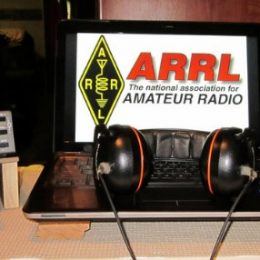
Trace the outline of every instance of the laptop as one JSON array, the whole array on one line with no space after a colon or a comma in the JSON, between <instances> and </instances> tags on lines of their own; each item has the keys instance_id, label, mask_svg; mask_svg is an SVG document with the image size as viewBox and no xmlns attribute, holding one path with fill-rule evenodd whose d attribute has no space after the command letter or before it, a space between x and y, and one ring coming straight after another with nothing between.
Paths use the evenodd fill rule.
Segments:
<instances>
[{"instance_id":1,"label":"laptop","mask_svg":"<svg viewBox=\"0 0 260 260\"><path fill-rule=\"evenodd\" d=\"M256 133L256 153L258 158L260 144L259 107L259 66L260 26L255 24L148 21L99 21L72 20L62 21L59 25L54 116L54 155L52 161L48 162L33 189L23 209L25 216L36 221L49 220L88 219L94 221L114 220L114 216L105 193L94 177L95 132L99 125L112 125L117 124L133 126L141 131L154 154L152 174L147 184L136 194L112 196L119 215L122 219L133 220L207 220L224 219L231 205L229 200L212 199L205 189L200 176L199 161L204 142L210 132L220 127L252 128ZM256 180L248 193L244 196L232 218L252 220L260 219L260 198L259 181ZM256 164L259 168L259 159Z\"/></svg>"}]
</instances>

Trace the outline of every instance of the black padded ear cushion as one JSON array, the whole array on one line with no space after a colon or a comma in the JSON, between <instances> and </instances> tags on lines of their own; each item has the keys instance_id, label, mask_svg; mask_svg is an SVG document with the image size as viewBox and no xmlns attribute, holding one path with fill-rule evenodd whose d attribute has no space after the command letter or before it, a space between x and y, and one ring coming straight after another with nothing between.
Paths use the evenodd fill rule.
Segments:
<instances>
[{"instance_id":1,"label":"black padded ear cushion","mask_svg":"<svg viewBox=\"0 0 260 260\"><path fill-rule=\"evenodd\" d=\"M251 140L241 129L235 128L224 128L216 130L209 135L203 148L201 158L201 172L204 183L207 189L211 194L228 196L237 194L243 187L248 178L249 177L241 175L241 166L246 166L253 167L254 161L254 154Z\"/></svg>"},{"instance_id":2,"label":"black padded ear cushion","mask_svg":"<svg viewBox=\"0 0 260 260\"><path fill-rule=\"evenodd\" d=\"M97 179L99 174L103 174L107 184L112 191L119 193L126 193L139 191L146 181L150 172L152 160L151 159L151 153L141 133L136 129L129 126L113 125L108 128L109 135L100 139L97 148L95 156Z\"/></svg>"}]
</instances>

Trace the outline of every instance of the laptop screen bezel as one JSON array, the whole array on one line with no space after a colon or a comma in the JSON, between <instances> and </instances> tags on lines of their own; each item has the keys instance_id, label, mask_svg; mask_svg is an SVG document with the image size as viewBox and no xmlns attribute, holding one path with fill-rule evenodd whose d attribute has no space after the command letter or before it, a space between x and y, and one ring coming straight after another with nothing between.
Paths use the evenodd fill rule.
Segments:
<instances>
[{"instance_id":1,"label":"laptop screen bezel","mask_svg":"<svg viewBox=\"0 0 260 260\"><path fill-rule=\"evenodd\" d=\"M56 76L56 86L54 94L55 103L54 114L54 151L80 151L84 150L91 151L93 147L93 142L87 143L75 142L75 109L76 91L75 87L76 77L76 61L77 33L114 33L156 34L201 35L246 36L250 47L247 51L248 55L248 70L249 102L249 127L255 130L256 134L256 146L258 151L260 146L260 136L259 115L260 111L259 106L259 92L260 87L259 78L259 63L260 33L259 25L255 24L194 22L156 21L103 21L92 20L90 21L82 20L61 21L58 28Z\"/></svg>"}]
</instances>

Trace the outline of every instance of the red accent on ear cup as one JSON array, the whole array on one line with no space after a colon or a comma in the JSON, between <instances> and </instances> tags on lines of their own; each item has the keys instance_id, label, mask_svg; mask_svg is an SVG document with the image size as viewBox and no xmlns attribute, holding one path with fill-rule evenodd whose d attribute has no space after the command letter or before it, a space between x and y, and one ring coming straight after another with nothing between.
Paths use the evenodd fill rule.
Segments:
<instances>
[{"instance_id":1,"label":"red accent on ear cup","mask_svg":"<svg viewBox=\"0 0 260 260\"><path fill-rule=\"evenodd\" d=\"M140 168L139 181L135 192L138 192L140 189L143 183L144 179L144 152L142 143L141 139L139 135L139 132L134 128L132 128L133 131L137 139L138 145L139 145L140 161Z\"/></svg>"},{"instance_id":2,"label":"red accent on ear cup","mask_svg":"<svg viewBox=\"0 0 260 260\"><path fill-rule=\"evenodd\" d=\"M210 143L208 156L207 165L207 182L208 188L211 194L215 194L214 193L211 181L211 171L212 163L211 165L212 159L213 151L216 139L218 136L221 130L222 129L218 129L214 134Z\"/></svg>"}]
</instances>

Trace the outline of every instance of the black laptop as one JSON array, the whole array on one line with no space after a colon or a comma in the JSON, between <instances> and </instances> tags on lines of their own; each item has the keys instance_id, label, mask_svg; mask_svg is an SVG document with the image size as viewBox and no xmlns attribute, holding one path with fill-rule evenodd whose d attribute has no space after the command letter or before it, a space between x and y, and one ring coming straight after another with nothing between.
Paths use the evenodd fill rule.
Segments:
<instances>
[{"instance_id":1,"label":"black laptop","mask_svg":"<svg viewBox=\"0 0 260 260\"><path fill-rule=\"evenodd\" d=\"M114 216L104 191L97 185L93 170L94 164L93 154L95 147L95 130L101 125L111 125L118 124L134 126L142 132L153 153L153 171L146 186L135 195L113 195L113 200L121 218L130 220L209 219L224 219L230 207L230 201L210 198L201 180L199 163L201 151L209 133L220 127L252 128L256 134L256 151L258 156L260 140L259 113L259 63L260 25L250 24L150 21L81 21L72 20L61 22L59 26L55 99L54 148L53 160L46 165L31 193L23 209L26 217L36 220L68 219L112 220ZM243 198L232 218L238 219L260 219L260 191L257 179L249 191Z\"/></svg>"}]
</instances>

